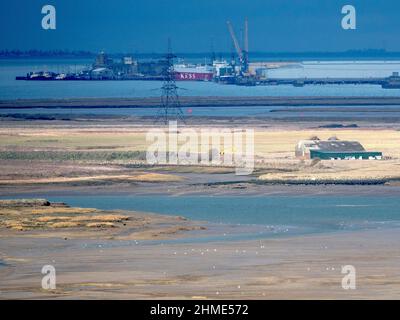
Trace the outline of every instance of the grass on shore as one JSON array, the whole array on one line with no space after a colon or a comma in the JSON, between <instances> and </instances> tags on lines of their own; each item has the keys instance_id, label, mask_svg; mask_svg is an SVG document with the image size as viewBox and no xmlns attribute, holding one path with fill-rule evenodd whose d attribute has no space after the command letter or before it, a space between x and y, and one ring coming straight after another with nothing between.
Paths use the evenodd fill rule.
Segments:
<instances>
[{"instance_id":1,"label":"grass on shore","mask_svg":"<svg viewBox=\"0 0 400 320\"><path fill-rule=\"evenodd\" d=\"M79 208L73 208L63 204L57 204L53 205L48 202L42 202L35 200L30 201L24 200L15 200L11 202L6 200L0 200L0 228L2 227L18 231L27 231L37 229L70 228L86 227L87 228L99 227L104 228L111 228L123 226L124 222L130 219L127 215L115 214L95 209Z\"/></svg>"}]
</instances>

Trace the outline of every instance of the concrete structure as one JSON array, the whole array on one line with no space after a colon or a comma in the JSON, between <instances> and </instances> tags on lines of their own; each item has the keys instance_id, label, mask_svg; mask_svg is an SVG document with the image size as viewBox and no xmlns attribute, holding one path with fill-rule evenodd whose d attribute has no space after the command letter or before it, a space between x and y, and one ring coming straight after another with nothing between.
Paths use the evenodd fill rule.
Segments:
<instances>
[{"instance_id":1,"label":"concrete structure","mask_svg":"<svg viewBox=\"0 0 400 320\"><path fill-rule=\"evenodd\" d=\"M213 65L215 71L215 75L216 77L220 77L234 74L234 69L232 65L225 61L215 61L214 60Z\"/></svg>"},{"instance_id":2,"label":"concrete structure","mask_svg":"<svg viewBox=\"0 0 400 320\"><path fill-rule=\"evenodd\" d=\"M161 60L157 61L147 61L139 62L137 67L138 71L138 73L145 75L156 76L162 76L168 66L166 64L164 60Z\"/></svg>"},{"instance_id":3,"label":"concrete structure","mask_svg":"<svg viewBox=\"0 0 400 320\"><path fill-rule=\"evenodd\" d=\"M336 138L332 138L326 141L322 141L317 138L312 138L314 139L301 141L296 145L295 152L296 157L300 159L315 159L317 158L323 160L378 160L382 159L382 152L372 152L366 151L360 143L356 141L343 141Z\"/></svg>"},{"instance_id":4,"label":"concrete structure","mask_svg":"<svg viewBox=\"0 0 400 320\"><path fill-rule=\"evenodd\" d=\"M110 58L102 51L96 57L95 61L93 65L93 68L98 68L109 67L113 64L113 60Z\"/></svg>"},{"instance_id":5,"label":"concrete structure","mask_svg":"<svg viewBox=\"0 0 400 320\"><path fill-rule=\"evenodd\" d=\"M129 56L126 56L121 59L121 62L116 62L112 59L107 56L103 51L97 55L94 63L90 72L90 79L97 80L102 80L119 79L130 78L138 74L138 64L136 60Z\"/></svg>"},{"instance_id":6,"label":"concrete structure","mask_svg":"<svg viewBox=\"0 0 400 320\"><path fill-rule=\"evenodd\" d=\"M382 84L382 88L389 89L399 89L400 87L400 79L399 72L393 72L392 76L388 77L384 83Z\"/></svg>"},{"instance_id":7,"label":"concrete structure","mask_svg":"<svg viewBox=\"0 0 400 320\"><path fill-rule=\"evenodd\" d=\"M96 80L108 80L113 79L114 75L113 71L111 69L103 67L99 67L92 70L91 69L90 75L91 79Z\"/></svg>"}]
</instances>

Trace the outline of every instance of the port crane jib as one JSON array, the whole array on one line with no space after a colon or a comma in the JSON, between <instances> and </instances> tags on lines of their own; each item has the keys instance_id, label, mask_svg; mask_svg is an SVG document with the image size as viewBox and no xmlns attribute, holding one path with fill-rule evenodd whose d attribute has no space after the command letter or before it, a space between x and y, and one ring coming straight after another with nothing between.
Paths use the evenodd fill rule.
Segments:
<instances>
[{"instance_id":1,"label":"port crane jib","mask_svg":"<svg viewBox=\"0 0 400 320\"><path fill-rule=\"evenodd\" d=\"M228 29L234 45L237 55L238 55L241 68L241 73L244 74L248 74L249 70L248 69L248 53L249 49L248 40L248 22L247 18L245 19L244 28L243 43L244 49L242 49L237 38L232 25L230 21L227 21L227 23Z\"/></svg>"}]
</instances>

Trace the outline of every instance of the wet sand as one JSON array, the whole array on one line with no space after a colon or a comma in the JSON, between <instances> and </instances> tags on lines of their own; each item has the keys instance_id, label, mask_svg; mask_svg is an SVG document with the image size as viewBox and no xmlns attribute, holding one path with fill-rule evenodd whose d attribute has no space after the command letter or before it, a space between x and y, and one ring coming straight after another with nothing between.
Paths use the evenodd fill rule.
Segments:
<instances>
[{"instance_id":1,"label":"wet sand","mask_svg":"<svg viewBox=\"0 0 400 320\"><path fill-rule=\"evenodd\" d=\"M396 196L400 195L400 184L393 183L381 185L339 185L329 184L325 185L279 184L266 184L260 183L252 177L245 178L236 176L232 174L192 174L179 174L184 179L180 182L168 183L150 183L142 182L128 183L124 182L118 183L111 183L95 185L75 184L40 184L26 185L0 186L0 197L6 198L21 197L47 197L109 195L157 195L180 196L208 196L212 195L219 196L267 196L271 195L294 196L305 196L309 195L318 196L347 196L351 195L370 196Z\"/></svg>"},{"instance_id":2,"label":"wet sand","mask_svg":"<svg viewBox=\"0 0 400 320\"><path fill-rule=\"evenodd\" d=\"M0 225L5 220L20 221L25 228L0 227L0 299L214 299L400 299L400 256L398 249L400 234L397 229L379 229L364 231L349 231L300 236L281 235L257 240L209 240L217 237L248 232L257 232L257 226L240 226L218 225L202 222L190 221L176 217L137 212L73 208L60 203L52 204L42 200L1 202ZM56 267L57 283L56 289L48 291L41 288L41 269L45 264ZM344 290L341 285L343 277L341 267L352 264L356 270L356 290ZM61 217L84 224L70 226L53 226ZM104 222L106 218L115 225L90 227L87 223Z\"/></svg>"},{"instance_id":3,"label":"wet sand","mask_svg":"<svg viewBox=\"0 0 400 320\"><path fill-rule=\"evenodd\" d=\"M17 237L2 238L0 242L1 262L6 265L0 266L0 299L13 299L161 299L400 299L400 256L398 249L400 234L397 230L370 231L320 235L302 237L273 239L260 241L188 243L159 242L155 243L102 240L64 240L57 238L35 238L29 239ZM57 273L57 289L52 291L41 290L41 267L48 264L54 265ZM356 290L344 290L341 285L343 276L340 268L345 265L353 265L356 269Z\"/></svg>"}]
</instances>

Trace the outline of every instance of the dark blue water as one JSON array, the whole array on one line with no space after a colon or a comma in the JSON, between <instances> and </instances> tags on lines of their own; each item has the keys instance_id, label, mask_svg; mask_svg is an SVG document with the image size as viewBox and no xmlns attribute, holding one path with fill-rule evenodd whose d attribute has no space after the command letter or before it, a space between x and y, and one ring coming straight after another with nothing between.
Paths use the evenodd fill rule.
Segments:
<instances>
[{"instance_id":1,"label":"dark blue water","mask_svg":"<svg viewBox=\"0 0 400 320\"><path fill-rule=\"evenodd\" d=\"M128 196L67 196L65 197L49 197L53 201L63 201L72 206L85 207L91 207L103 209L119 209L145 211L170 215L179 215L194 220L199 220L228 225L254 225L273 228L280 231L299 233L321 233L348 230L359 230L375 228L396 227L400 226L400 197L342 196L269 196L236 197L230 196Z\"/></svg>"}]
</instances>

